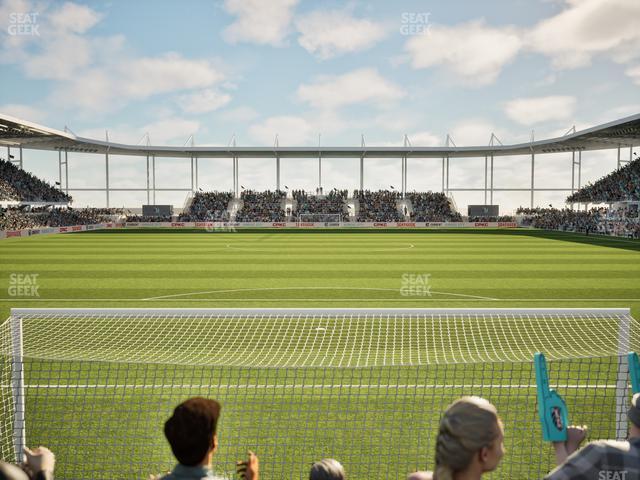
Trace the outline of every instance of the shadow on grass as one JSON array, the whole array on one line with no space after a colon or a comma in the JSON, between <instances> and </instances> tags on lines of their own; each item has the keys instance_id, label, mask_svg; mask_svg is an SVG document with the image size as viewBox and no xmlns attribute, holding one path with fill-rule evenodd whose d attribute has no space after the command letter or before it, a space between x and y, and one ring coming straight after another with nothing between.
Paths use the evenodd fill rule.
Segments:
<instances>
[{"instance_id":1,"label":"shadow on grass","mask_svg":"<svg viewBox=\"0 0 640 480\"><path fill-rule=\"evenodd\" d=\"M147 227L141 228L104 229L80 232L74 232L73 235L101 235L122 234L133 235L156 234L188 234L221 235L266 234L361 234L401 235L410 234L433 235L453 234L470 235L496 235L522 237L529 237L578 243L588 245L608 247L640 252L640 240L635 240L613 237L609 237L568 232L550 231L521 228L516 229L508 228L405 228L394 229L374 228L256 228L240 228L235 231L220 231L210 232L201 228L186 228Z\"/></svg>"}]
</instances>

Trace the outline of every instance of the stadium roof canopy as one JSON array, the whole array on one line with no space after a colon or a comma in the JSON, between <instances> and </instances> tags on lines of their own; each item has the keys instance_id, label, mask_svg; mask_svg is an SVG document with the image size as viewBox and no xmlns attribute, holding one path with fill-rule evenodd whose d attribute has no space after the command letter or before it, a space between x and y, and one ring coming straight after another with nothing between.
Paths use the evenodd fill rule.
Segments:
<instances>
[{"instance_id":1,"label":"stadium roof canopy","mask_svg":"<svg viewBox=\"0 0 640 480\"><path fill-rule=\"evenodd\" d=\"M519 144L458 147L459 146L433 147L410 146L404 147L264 147L172 146L130 145L80 137L68 131L60 131L0 113L0 145L52 151L66 150L70 152L165 157L197 157L210 158L221 157L270 158L279 157L302 158L331 157L335 158L364 157L382 158L387 157L412 157L416 158L431 157L482 157L488 155L500 156L597 150L640 145L640 113L607 123L559 137Z\"/></svg>"}]
</instances>

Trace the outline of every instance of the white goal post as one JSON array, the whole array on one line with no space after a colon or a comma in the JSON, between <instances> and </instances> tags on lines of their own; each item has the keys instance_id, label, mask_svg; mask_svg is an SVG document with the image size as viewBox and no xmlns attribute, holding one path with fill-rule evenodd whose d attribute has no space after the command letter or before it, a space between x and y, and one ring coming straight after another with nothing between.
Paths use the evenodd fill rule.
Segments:
<instances>
[{"instance_id":1,"label":"white goal post","mask_svg":"<svg viewBox=\"0 0 640 480\"><path fill-rule=\"evenodd\" d=\"M188 308L44 309L13 309L0 334L4 361L0 365L0 453L3 460L16 461L25 445L46 445L56 453L58 478L143 478L169 470L174 462L162 433L162 425L176 404L193 395L216 398L224 405L219 429L220 447L214 459L215 472L229 477L248 448L258 452L261 459L261 476L268 479L306 478L310 462L329 455L343 462L351 478L403 478L412 470L431 468L438 417L450 402L463 395L481 395L495 404L505 424L506 457L495 478L541 478L553 464L552 448L542 442L537 413L533 353L543 351L549 363L550 384L566 399L572 421L588 424L594 438L626 437L626 413L629 397L627 351L639 351L638 324L627 309L428 309L322 308L192 309ZM92 461L86 462L86 445L91 445Z\"/></svg>"},{"instance_id":2,"label":"white goal post","mask_svg":"<svg viewBox=\"0 0 640 480\"><path fill-rule=\"evenodd\" d=\"M302 223L324 223L328 226L341 226L343 222L343 214L319 213L299 213L298 216L298 226Z\"/></svg>"}]
</instances>

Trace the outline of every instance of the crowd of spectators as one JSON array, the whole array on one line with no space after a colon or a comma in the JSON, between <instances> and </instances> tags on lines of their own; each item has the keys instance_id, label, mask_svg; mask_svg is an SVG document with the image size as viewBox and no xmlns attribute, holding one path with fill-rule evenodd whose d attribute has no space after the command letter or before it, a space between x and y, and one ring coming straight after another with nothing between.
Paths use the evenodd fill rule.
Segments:
<instances>
[{"instance_id":1,"label":"crowd of spectators","mask_svg":"<svg viewBox=\"0 0 640 480\"><path fill-rule=\"evenodd\" d=\"M60 190L31 174L19 168L9 161L0 158L0 201L46 202L66 203L71 201L71 197Z\"/></svg>"},{"instance_id":2,"label":"crowd of spectators","mask_svg":"<svg viewBox=\"0 0 640 480\"><path fill-rule=\"evenodd\" d=\"M358 202L357 222L395 222L403 220L403 216L398 209L397 203L401 196L400 192L382 190L378 191L360 190L355 190L352 195Z\"/></svg>"},{"instance_id":3,"label":"crowd of spectators","mask_svg":"<svg viewBox=\"0 0 640 480\"><path fill-rule=\"evenodd\" d=\"M639 218L611 217L608 208L593 208L589 210L556 209L552 208L521 208L515 212L523 217L520 225L544 229L577 232L591 234L614 235L635 238L640 238L640 223Z\"/></svg>"},{"instance_id":4,"label":"crowd of spectators","mask_svg":"<svg viewBox=\"0 0 640 480\"><path fill-rule=\"evenodd\" d=\"M228 207L234 195L230 192L197 192L194 196L187 212L183 212L179 217L179 221L213 221L220 222L229 221L229 216Z\"/></svg>"},{"instance_id":5,"label":"crowd of spectators","mask_svg":"<svg viewBox=\"0 0 640 480\"><path fill-rule=\"evenodd\" d=\"M283 208L283 204L286 197L286 193L280 190L274 191L257 192L252 190L244 190L241 194L241 199L243 203L242 208L237 212L235 220L239 222L278 222L285 221L285 212Z\"/></svg>"},{"instance_id":6,"label":"crowd of spectators","mask_svg":"<svg viewBox=\"0 0 640 480\"><path fill-rule=\"evenodd\" d=\"M629 200L640 200L640 158L637 158L623 167L600 179L593 183L591 183L575 192L567 198L567 203L608 203Z\"/></svg>"},{"instance_id":7,"label":"crowd of spectators","mask_svg":"<svg viewBox=\"0 0 640 480\"><path fill-rule=\"evenodd\" d=\"M172 221L172 216L168 215L159 215L147 216L135 214L128 214L125 219L126 222L133 222L131 223L139 222L151 222L155 223L170 222Z\"/></svg>"},{"instance_id":8,"label":"crowd of spectators","mask_svg":"<svg viewBox=\"0 0 640 480\"><path fill-rule=\"evenodd\" d=\"M412 211L410 217L412 221L421 222L457 222L462 221L461 215L453 208L449 199L445 194L438 192L414 192L406 194L406 198L411 201Z\"/></svg>"},{"instance_id":9,"label":"crowd of spectators","mask_svg":"<svg viewBox=\"0 0 640 480\"><path fill-rule=\"evenodd\" d=\"M122 209L88 208L76 209L69 207L62 208L58 207L40 207L34 208L26 205L12 207L0 208L0 230L38 229L38 228L96 224L109 222L121 217L123 213Z\"/></svg>"},{"instance_id":10,"label":"crowd of spectators","mask_svg":"<svg viewBox=\"0 0 640 480\"><path fill-rule=\"evenodd\" d=\"M321 195L309 196L304 190L292 190L292 196L296 203L293 213L294 216L299 218L300 214L305 214L305 220L310 221L324 221L323 215L329 214L340 215L342 220L348 220L349 214L349 209L347 204L348 190L343 190L333 189L326 195Z\"/></svg>"},{"instance_id":11,"label":"crowd of spectators","mask_svg":"<svg viewBox=\"0 0 640 480\"><path fill-rule=\"evenodd\" d=\"M515 222L515 216L505 215L501 215L499 216L472 216L468 217L468 222Z\"/></svg>"}]
</instances>

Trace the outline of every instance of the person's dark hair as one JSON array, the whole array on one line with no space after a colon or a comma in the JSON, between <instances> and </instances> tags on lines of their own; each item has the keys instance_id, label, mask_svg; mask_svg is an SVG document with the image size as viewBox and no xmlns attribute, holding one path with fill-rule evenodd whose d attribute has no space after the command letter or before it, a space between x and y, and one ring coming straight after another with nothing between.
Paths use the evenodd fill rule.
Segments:
<instances>
[{"instance_id":1,"label":"person's dark hair","mask_svg":"<svg viewBox=\"0 0 640 480\"><path fill-rule=\"evenodd\" d=\"M220 414L221 406L217 401L200 397L193 397L178 405L174 410L173 415L165 422L164 432L174 455L182 465L193 466L200 464L213 446L213 438L216 432L217 422Z\"/></svg>"}]
</instances>

